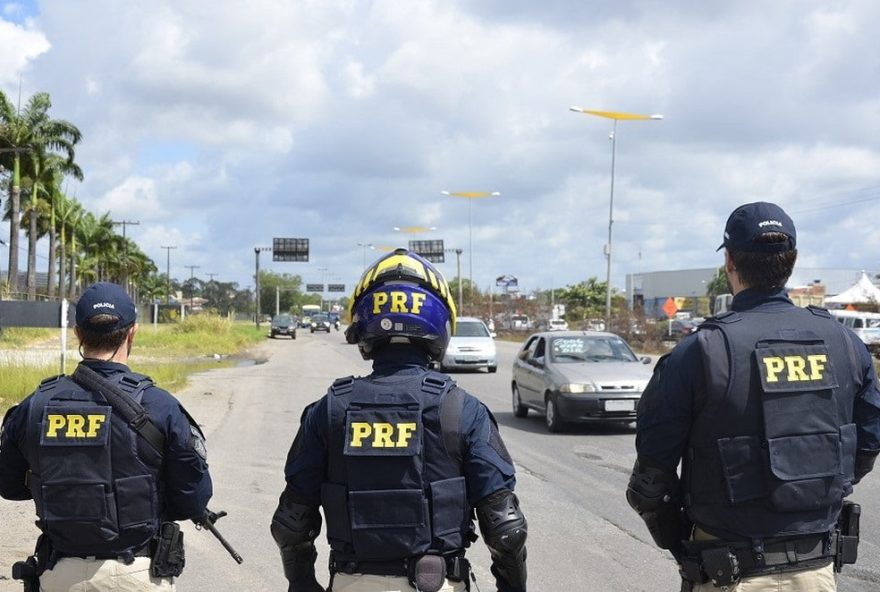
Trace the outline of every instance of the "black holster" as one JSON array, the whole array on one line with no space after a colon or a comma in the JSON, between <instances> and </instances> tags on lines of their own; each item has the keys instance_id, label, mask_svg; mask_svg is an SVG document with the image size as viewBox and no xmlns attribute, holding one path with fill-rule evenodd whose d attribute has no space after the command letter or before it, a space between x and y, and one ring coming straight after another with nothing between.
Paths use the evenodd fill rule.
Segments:
<instances>
[{"instance_id":1,"label":"black holster","mask_svg":"<svg viewBox=\"0 0 880 592\"><path fill-rule=\"evenodd\" d=\"M40 575L49 567L49 562L51 549L48 538L45 534L40 534L35 545L34 554L25 560L14 563L12 567L12 578L23 582L24 592L40 592L39 579Z\"/></svg>"},{"instance_id":2,"label":"black holster","mask_svg":"<svg viewBox=\"0 0 880 592\"><path fill-rule=\"evenodd\" d=\"M860 505L849 501L844 501L837 527L838 533L834 564L834 570L839 573L842 569L843 565L855 563L857 559L859 539L859 525L861 510Z\"/></svg>"},{"instance_id":3,"label":"black holster","mask_svg":"<svg viewBox=\"0 0 880 592\"><path fill-rule=\"evenodd\" d=\"M162 522L158 536L154 543L155 547L152 557L150 570L152 577L176 577L182 573L185 563L185 557L183 537L179 524L175 522Z\"/></svg>"}]
</instances>

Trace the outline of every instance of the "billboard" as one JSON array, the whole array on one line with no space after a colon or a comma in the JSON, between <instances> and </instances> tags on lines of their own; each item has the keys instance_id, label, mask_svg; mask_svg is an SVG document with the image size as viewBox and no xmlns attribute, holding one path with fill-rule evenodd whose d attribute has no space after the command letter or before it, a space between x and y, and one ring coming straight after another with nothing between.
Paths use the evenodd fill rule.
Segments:
<instances>
[{"instance_id":1,"label":"billboard","mask_svg":"<svg viewBox=\"0 0 880 592\"><path fill-rule=\"evenodd\" d=\"M445 263L444 241L442 239L438 240L409 240L409 249L415 253L423 257L433 263Z\"/></svg>"},{"instance_id":2,"label":"billboard","mask_svg":"<svg viewBox=\"0 0 880 592\"><path fill-rule=\"evenodd\" d=\"M324 293L324 284L319 284L307 283L306 286L306 292L317 293Z\"/></svg>"},{"instance_id":3,"label":"billboard","mask_svg":"<svg viewBox=\"0 0 880 592\"><path fill-rule=\"evenodd\" d=\"M309 262L309 239L303 238L273 238L273 245L272 249L273 255L273 261Z\"/></svg>"},{"instance_id":4,"label":"billboard","mask_svg":"<svg viewBox=\"0 0 880 592\"><path fill-rule=\"evenodd\" d=\"M345 292L345 285L343 284L328 284L327 287L327 291L330 292Z\"/></svg>"}]
</instances>

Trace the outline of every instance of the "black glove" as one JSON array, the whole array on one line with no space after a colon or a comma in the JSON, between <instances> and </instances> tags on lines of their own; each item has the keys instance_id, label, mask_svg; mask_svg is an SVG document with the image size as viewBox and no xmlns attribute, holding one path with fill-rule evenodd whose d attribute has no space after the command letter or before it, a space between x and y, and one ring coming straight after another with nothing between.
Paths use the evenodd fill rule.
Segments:
<instances>
[{"instance_id":1,"label":"black glove","mask_svg":"<svg viewBox=\"0 0 880 592\"><path fill-rule=\"evenodd\" d=\"M851 483L855 484L859 483L861 479L871 471L878 455L876 454L865 453L859 452L855 458L855 477Z\"/></svg>"},{"instance_id":2,"label":"black glove","mask_svg":"<svg viewBox=\"0 0 880 592\"><path fill-rule=\"evenodd\" d=\"M288 548L281 548L281 554L284 574L289 583L288 592L325 592L325 589L317 582L314 567L317 556L316 549L312 545L309 549L295 550Z\"/></svg>"}]
</instances>

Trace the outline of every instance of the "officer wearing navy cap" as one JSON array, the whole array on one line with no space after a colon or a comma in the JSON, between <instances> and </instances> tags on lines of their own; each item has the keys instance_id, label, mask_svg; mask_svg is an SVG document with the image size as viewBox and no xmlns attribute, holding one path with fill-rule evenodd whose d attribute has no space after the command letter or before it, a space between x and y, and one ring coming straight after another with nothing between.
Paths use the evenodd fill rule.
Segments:
<instances>
[{"instance_id":1,"label":"officer wearing navy cap","mask_svg":"<svg viewBox=\"0 0 880 592\"><path fill-rule=\"evenodd\" d=\"M364 272L350 303L351 324L345 333L349 343L357 343L364 358L373 360L373 372L367 377L337 379L326 395L305 409L285 466L286 485L270 528L280 550L290 592L324 591L315 578L314 565L317 555L313 542L323 526L318 506L323 506L330 549L331 588L333 592L377 592L415 590L427 592L468 590L470 569L463 552L475 538L472 517L475 508L481 532L490 552L498 592L526 591L526 521L514 492L516 471L490 412L479 400L457 387L448 376L429 370L429 362L441 359L455 325L455 306L444 278L426 259L400 248L377 261Z\"/></svg>"},{"instance_id":2,"label":"officer wearing navy cap","mask_svg":"<svg viewBox=\"0 0 880 592\"><path fill-rule=\"evenodd\" d=\"M202 433L175 397L154 385L149 377L130 371L126 365L137 329L135 304L120 286L110 283L97 283L86 289L76 305L76 329L83 364L117 386L145 409L163 437L164 450L156 450L125 421L102 393L89 391L64 374L43 381L37 390L6 414L0 439L0 495L8 500L34 500L42 536L39 545L39 589L46 592L91 591L173 591L173 577L151 576L151 552L155 550L160 525L169 521L205 517L212 490Z\"/></svg>"},{"instance_id":3,"label":"officer wearing navy cap","mask_svg":"<svg viewBox=\"0 0 880 592\"><path fill-rule=\"evenodd\" d=\"M642 516L658 546L671 551L678 562L685 590L770 591L836 591L835 571L854 560L857 537L851 536L859 508L844 499L872 468L880 447L880 395L871 356L863 343L822 308L795 306L783 290L796 261L796 230L790 217L776 204L759 202L742 205L729 216L724 233L725 271L734 295L732 310L709 319L660 360L639 404L636 441L637 457L626 495L631 506ZM681 478L675 470L681 461Z\"/></svg>"}]
</instances>

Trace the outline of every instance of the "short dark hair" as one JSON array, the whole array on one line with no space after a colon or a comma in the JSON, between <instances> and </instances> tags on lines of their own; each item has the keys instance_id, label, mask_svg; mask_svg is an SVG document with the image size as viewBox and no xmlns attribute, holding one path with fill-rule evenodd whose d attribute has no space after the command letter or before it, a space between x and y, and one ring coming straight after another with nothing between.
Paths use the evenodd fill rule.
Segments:
<instances>
[{"instance_id":1,"label":"short dark hair","mask_svg":"<svg viewBox=\"0 0 880 592\"><path fill-rule=\"evenodd\" d=\"M741 280L747 287L766 290L777 288L783 288L791 275L797 256L797 248L778 252L749 252L727 250ZM789 237L785 234L774 232L765 234L756 238L755 242L782 243L788 241Z\"/></svg>"},{"instance_id":2,"label":"short dark hair","mask_svg":"<svg viewBox=\"0 0 880 592\"><path fill-rule=\"evenodd\" d=\"M122 328L106 333L90 331L80 327L80 340L82 345L88 349L103 352L116 350L124 343L133 324L130 324ZM97 327L104 325L111 325L117 323L119 319L117 315L104 314L100 314L90 318L90 324Z\"/></svg>"}]
</instances>

